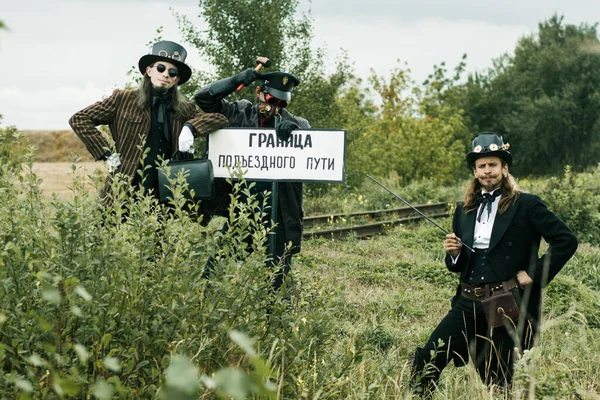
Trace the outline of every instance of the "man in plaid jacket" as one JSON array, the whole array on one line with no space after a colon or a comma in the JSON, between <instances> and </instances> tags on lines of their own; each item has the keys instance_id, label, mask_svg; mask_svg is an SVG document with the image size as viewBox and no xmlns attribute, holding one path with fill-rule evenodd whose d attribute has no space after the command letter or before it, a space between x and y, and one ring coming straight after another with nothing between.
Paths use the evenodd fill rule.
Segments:
<instances>
[{"instance_id":1,"label":"man in plaid jacket","mask_svg":"<svg viewBox=\"0 0 600 400\"><path fill-rule=\"evenodd\" d=\"M157 164L162 159L169 159L177 149L183 152L193 152L194 137L203 136L228 125L227 119L221 114L200 114L194 103L186 100L178 91L178 86L186 83L191 76L191 69L185 62L187 52L181 45L170 41L161 41L154 44L150 53L141 57L138 66L143 78L137 90L116 90L107 98L89 106L74 114L69 121L72 128L95 159L106 161L109 174L101 195L104 201L109 200L111 175L118 172L128 177L132 185L141 185L148 191L158 197L158 175ZM108 141L96 127L100 125L108 125L114 144L112 152ZM135 172L143 169L143 177Z\"/></svg>"}]
</instances>

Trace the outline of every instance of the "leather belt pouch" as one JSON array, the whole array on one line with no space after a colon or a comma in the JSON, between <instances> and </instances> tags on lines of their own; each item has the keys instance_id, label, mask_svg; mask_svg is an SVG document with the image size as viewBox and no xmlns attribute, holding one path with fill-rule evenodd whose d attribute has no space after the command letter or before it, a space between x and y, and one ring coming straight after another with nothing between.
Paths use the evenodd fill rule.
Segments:
<instances>
[{"instance_id":1,"label":"leather belt pouch","mask_svg":"<svg viewBox=\"0 0 600 400\"><path fill-rule=\"evenodd\" d=\"M512 292L508 290L506 282L502 282L504 291L493 295L481 301L487 322L489 326L498 327L505 325L505 324L514 325L520 317L519 307Z\"/></svg>"}]
</instances>

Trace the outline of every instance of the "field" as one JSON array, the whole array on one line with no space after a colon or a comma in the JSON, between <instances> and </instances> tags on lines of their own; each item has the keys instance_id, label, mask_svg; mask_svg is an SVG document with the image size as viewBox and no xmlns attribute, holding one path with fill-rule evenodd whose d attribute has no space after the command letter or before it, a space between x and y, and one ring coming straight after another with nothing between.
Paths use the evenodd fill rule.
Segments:
<instances>
[{"instance_id":1,"label":"field","mask_svg":"<svg viewBox=\"0 0 600 400\"><path fill-rule=\"evenodd\" d=\"M30 131L24 130L19 132L35 150L33 158L33 171L44 181L39 185L49 198L54 192L61 198L71 198L72 194L69 188L75 176L85 180L87 188L93 187L89 176L97 172L106 174L106 168L103 162L95 162L82 143L71 130L49 131L40 130Z\"/></svg>"},{"instance_id":2,"label":"field","mask_svg":"<svg viewBox=\"0 0 600 400\"><path fill-rule=\"evenodd\" d=\"M233 232L250 233L255 251L245 254L247 242L234 233L220 235L216 226L203 227L180 207L173 211L160 208L144 198L131 204L128 217L100 210L96 196L78 188L72 193L69 188L79 177L92 187L89 175L105 172L102 162L82 163L36 161L32 168L41 180L44 197L11 179L2 180L0 219L5 246L1 255L0 284L4 300L0 305L0 398L144 398L211 399L215 398L326 399L411 399L407 384L415 347L422 345L447 310L458 279L444 267L441 231L426 222L390 228L386 235L362 241L352 237L337 242L320 239L304 240L301 254L295 256L288 287L273 295L266 278L272 275L261 256L267 232L257 222L254 205L237 204L242 213L231 221ZM543 306L544 317L539 346L519 358L512 395L513 399L600 399L600 250L597 239L598 200L586 195L598 185L600 172L595 171L521 183L550 200L584 239L575 255L545 291ZM447 367L435 399L487 400L508 397L502 389L484 387L471 364L464 368ZM379 209L390 199L379 191L362 190L359 195L306 196L307 213ZM460 188L443 189L425 182L402 190L416 201L456 195ZM208 256L219 257L209 284L200 274ZM64 201L47 201L54 192ZM449 227L450 218L437 220L442 226Z\"/></svg>"},{"instance_id":3,"label":"field","mask_svg":"<svg viewBox=\"0 0 600 400\"><path fill-rule=\"evenodd\" d=\"M69 187L75 176L85 180L87 188L92 189L93 186L91 177L96 171L106 175L106 168L103 162L91 162L86 162L75 163L67 162L37 162L33 164L33 171L43 181L40 185L41 189L49 196L55 193L62 199L72 198L72 193Z\"/></svg>"},{"instance_id":4,"label":"field","mask_svg":"<svg viewBox=\"0 0 600 400\"><path fill-rule=\"evenodd\" d=\"M29 144L35 148L34 161L39 162L64 162L69 161L75 156L81 159L81 161L93 161L93 159L77 136L70 130L57 130L53 131L39 130L24 130L19 132L27 141Z\"/></svg>"},{"instance_id":5,"label":"field","mask_svg":"<svg viewBox=\"0 0 600 400\"><path fill-rule=\"evenodd\" d=\"M340 333L333 348L340 353L344 348L360 349L362 361L354 368L346 387L348 398L374 398L379 399L408 398L406 383L416 346L422 345L438 323L449 310L449 302L454 292L457 279L456 275L447 271L443 262L444 253L440 232L425 223L390 230L388 235L369 240L351 240L339 242L330 242L318 240L307 241L299 258L302 273L326 286L338 288L344 293L344 300L335 319ZM600 302L597 276L600 272L600 249L584 244L547 290L544 303L544 322L541 337L541 345L518 363L518 376L513 395L514 399L600 399L600 312L597 307ZM458 369L451 365L444 371L440 391L434 399L502 399L507 394L487 390L480 382L473 365ZM451 223L448 219L437 221L446 227ZM528 384L536 387L535 393L528 393Z\"/></svg>"},{"instance_id":6,"label":"field","mask_svg":"<svg viewBox=\"0 0 600 400\"><path fill-rule=\"evenodd\" d=\"M319 288L316 296L326 296L332 313L329 323L338 332L324 341L328 357L323 355L320 364L321 374L339 370L339 365L329 365L335 360L342 361L345 353L351 354L344 379L329 383L326 398L409 398L406 386L414 349L423 343L436 324L445 315L457 278L444 267L440 232L426 223L392 228L387 235L368 240L351 239L333 242L321 239L305 240L302 253L295 258L293 279L303 285L314 285ZM584 244L547 291L544 309L545 321L539 349L519 364L517 383L513 394L515 398L553 398L600 399L600 320L599 303L600 249ZM480 383L473 366L463 368L448 367L444 374L438 395L440 399L490 399L504 397L502 392L490 392ZM35 163L34 170L44 181L41 186L47 194L54 192L64 199L73 197L68 187L73 178L72 164L67 162L54 163ZM77 163L76 175L84 177L98 169L105 173L102 163ZM308 328L309 324L322 324L321 317L302 317L306 310L296 309L298 318L304 318L308 335L313 328ZM315 393L323 382L319 379L303 389L308 393ZM527 395L529 385L537 387L538 396ZM449 226L449 219L438 220L444 226ZM303 384L297 383L300 393Z\"/></svg>"}]
</instances>

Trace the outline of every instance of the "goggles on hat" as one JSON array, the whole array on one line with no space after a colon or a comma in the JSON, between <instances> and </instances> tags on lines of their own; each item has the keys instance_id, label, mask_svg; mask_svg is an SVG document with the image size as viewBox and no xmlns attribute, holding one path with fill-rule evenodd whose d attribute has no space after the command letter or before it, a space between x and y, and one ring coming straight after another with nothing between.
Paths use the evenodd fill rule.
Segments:
<instances>
[{"instance_id":1,"label":"goggles on hat","mask_svg":"<svg viewBox=\"0 0 600 400\"><path fill-rule=\"evenodd\" d=\"M177 77L179 73L177 68L173 67L168 69L168 73L171 78L173 78ZM167 68L164 64L158 63L156 64L156 68L159 73L164 73Z\"/></svg>"},{"instance_id":2,"label":"goggles on hat","mask_svg":"<svg viewBox=\"0 0 600 400\"><path fill-rule=\"evenodd\" d=\"M287 107L288 103L287 101L281 100L277 98L266 92L264 92L265 103L266 102L272 105L276 105L281 108L283 108Z\"/></svg>"},{"instance_id":3,"label":"goggles on hat","mask_svg":"<svg viewBox=\"0 0 600 400\"><path fill-rule=\"evenodd\" d=\"M473 152L476 153L480 153L483 151L488 152L502 150L507 150L510 146L510 144L504 144L500 146L494 143L491 144L487 146L478 145L473 148Z\"/></svg>"}]
</instances>

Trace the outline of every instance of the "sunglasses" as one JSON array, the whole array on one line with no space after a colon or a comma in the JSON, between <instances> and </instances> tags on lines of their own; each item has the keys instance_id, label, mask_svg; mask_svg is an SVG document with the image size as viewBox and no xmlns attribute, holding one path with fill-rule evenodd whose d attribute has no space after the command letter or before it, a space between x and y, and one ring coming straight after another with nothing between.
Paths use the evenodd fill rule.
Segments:
<instances>
[{"instance_id":1,"label":"sunglasses","mask_svg":"<svg viewBox=\"0 0 600 400\"><path fill-rule=\"evenodd\" d=\"M174 67L168 70L168 73L171 78L177 77L178 75L178 69ZM157 65L156 63L156 68L159 73L164 73L167 68L164 64L158 63Z\"/></svg>"},{"instance_id":2,"label":"sunglasses","mask_svg":"<svg viewBox=\"0 0 600 400\"><path fill-rule=\"evenodd\" d=\"M288 106L288 102L283 100L278 99L270 94L265 92L264 96L265 100L268 104L275 105L276 105L280 108L284 108Z\"/></svg>"}]
</instances>

